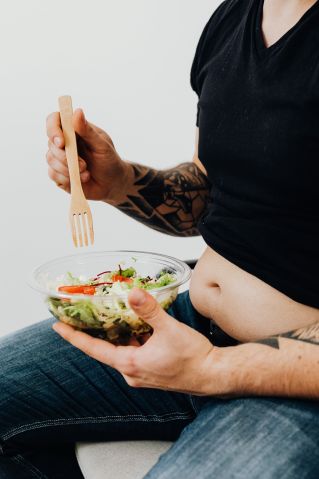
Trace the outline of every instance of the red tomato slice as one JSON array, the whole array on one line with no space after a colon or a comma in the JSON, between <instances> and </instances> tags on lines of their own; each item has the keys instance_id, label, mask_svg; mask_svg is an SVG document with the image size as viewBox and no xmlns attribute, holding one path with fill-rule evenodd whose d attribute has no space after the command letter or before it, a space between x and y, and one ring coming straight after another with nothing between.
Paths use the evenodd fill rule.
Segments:
<instances>
[{"instance_id":1,"label":"red tomato slice","mask_svg":"<svg viewBox=\"0 0 319 479\"><path fill-rule=\"evenodd\" d=\"M94 295L95 291L95 287L94 286L84 285L74 285L72 286L62 286L58 288L58 291L69 294L79 294Z\"/></svg>"},{"instance_id":2,"label":"red tomato slice","mask_svg":"<svg viewBox=\"0 0 319 479\"><path fill-rule=\"evenodd\" d=\"M133 280L130 278L125 277L121 275L113 275L112 277L112 281L115 282L121 282L132 283Z\"/></svg>"},{"instance_id":3,"label":"red tomato slice","mask_svg":"<svg viewBox=\"0 0 319 479\"><path fill-rule=\"evenodd\" d=\"M84 286L83 289L83 294L90 295L94 295L95 293L95 287L93 286Z\"/></svg>"},{"instance_id":4,"label":"red tomato slice","mask_svg":"<svg viewBox=\"0 0 319 479\"><path fill-rule=\"evenodd\" d=\"M58 288L58 291L70 294L83 294L83 290L84 286L82 285L75 285L73 286L62 286Z\"/></svg>"}]
</instances>

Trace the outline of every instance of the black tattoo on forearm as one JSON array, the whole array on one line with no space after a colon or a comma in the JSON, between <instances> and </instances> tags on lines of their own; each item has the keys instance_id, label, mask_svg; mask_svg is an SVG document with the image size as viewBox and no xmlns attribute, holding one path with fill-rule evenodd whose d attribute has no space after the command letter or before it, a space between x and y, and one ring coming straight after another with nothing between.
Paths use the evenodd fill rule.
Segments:
<instances>
[{"instance_id":1,"label":"black tattoo on forearm","mask_svg":"<svg viewBox=\"0 0 319 479\"><path fill-rule=\"evenodd\" d=\"M308 343L315 345L319 345L319 323L312 324L313 325L290 332L278 335L279 336L265 338L254 342L256 343L263 344L271 347L276 349L280 348L279 338L287 338L293 340L300 341Z\"/></svg>"},{"instance_id":2,"label":"black tattoo on forearm","mask_svg":"<svg viewBox=\"0 0 319 479\"><path fill-rule=\"evenodd\" d=\"M198 236L197 224L205 209L209 197L210 185L208 179L194 163L185 163L171 169L160 171L136 164L132 165L135 177L134 183L127 193L127 201L115 206L128 215L148 226L161 232L175 236Z\"/></svg>"},{"instance_id":3,"label":"black tattoo on forearm","mask_svg":"<svg viewBox=\"0 0 319 479\"><path fill-rule=\"evenodd\" d=\"M269 346L275 349L279 349L279 341L277 337L268 337L270 338L265 338L258 340L254 341L255 343L262 344L268 346Z\"/></svg>"}]
</instances>

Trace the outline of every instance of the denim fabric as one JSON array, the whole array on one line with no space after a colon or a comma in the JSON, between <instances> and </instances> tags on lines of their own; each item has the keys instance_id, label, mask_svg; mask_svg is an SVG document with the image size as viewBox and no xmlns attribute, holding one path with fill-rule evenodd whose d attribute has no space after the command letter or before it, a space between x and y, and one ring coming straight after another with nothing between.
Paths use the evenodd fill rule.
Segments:
<instances>
[{"instance_id":1,"label":"denim fabric","mask_svg":"<svg viewBox=\"0 0 319 479\"><path fill-rule=\"evenodd\" d=\"M307 402L261 398L248 398L225 401L211 399L199 412L196 419L184 429L178 440L146 476L145 479L193 479L197 477L201 479L209 479L213 478L224 479L319 479L319 429L318 406Z\"/></svg>"},{"instance_id":2,"label":"denim fabric","mask_svg":"<svg viewBox=\"0 0 319 479\"><path fill-rule=\"evenodd\" d=\"M79 441L96 441L142 439L172 440L176 442L147 476L148 479L163 478L207 478L216 473L221 477L270 478L306 478L319 477L318 437L319 427L317 406L309 402L265 399L248 399L223 401L155 390L130 388L117 371L91 359L61 339L51 328L53 320L48 320L0 339L0 479L15 478L24 479L29 478L82 478L74 453L74 442ZM210 326L208 320L198 315L191 305L188 293L181 294L171 310L171 314L206 335L210 336Z\"/></svg>"}]
</instances>

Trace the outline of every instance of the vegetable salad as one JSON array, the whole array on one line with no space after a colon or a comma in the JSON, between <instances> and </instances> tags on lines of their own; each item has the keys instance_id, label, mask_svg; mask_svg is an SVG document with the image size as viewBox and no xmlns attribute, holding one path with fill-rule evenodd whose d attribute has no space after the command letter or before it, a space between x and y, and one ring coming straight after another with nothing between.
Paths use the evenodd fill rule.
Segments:
<instances>
[{"instance_id":1,"label":"vegetable salad","mask_svg":"<svg viewBox=\"0 0 319 479\"><path fill-rule=\"evenodd\" d=\"M57 297L52 297L48 299L50 312L58 319L79 329L85 330L92 335L114 342L125 342L130 336L139 336L145 333L151 332L151 327L135 315L128 303L127 298L130 289L137 287L152 292L164 309L168 309L177 296L178 289L173 286L177 280L176 275L173 271L166 269L161 270L155 277L139 275L134 267L123 269L119 264L118 269L111 271L104 271L91 278L74 277L71 273L67 273L62 283L57 286ZM171 288L160 289L172 285ZM58 297L64 294L68 297Z\"/></svg>"}]
</instances>

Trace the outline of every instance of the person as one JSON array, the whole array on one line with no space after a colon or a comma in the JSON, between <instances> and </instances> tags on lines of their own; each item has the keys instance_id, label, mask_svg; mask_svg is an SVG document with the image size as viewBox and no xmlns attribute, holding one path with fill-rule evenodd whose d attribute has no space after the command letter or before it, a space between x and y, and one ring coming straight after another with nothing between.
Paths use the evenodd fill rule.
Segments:
<instances>
[{"instance_id":1,"label":"person","mask_svg":"<svg viewBox=\"0 0 319 479\"><path fill-rule=\"evenodd\" d=\"M108 134L87 120L82 110L75 110L73 120L78 140L80 172L86 198L108 203L147 226L167 234L179 236L202 235L208 246L193 272L189 293L181 294L167 314L149 294L135 288L130 295L130 304L137 314L153 327L153 335L141 345L116 346L74 330L69 326L48 320L0 340L1 369L0 420L0 478L82 478L74 453L74 442L143 439L176 441L147 475L147 479L211 478L316 478L319 473L319 414L319 287L317 276L319 269L319 93L319 3L314 0L225 0L215 11L202 34L191 71L191 83L199 98L196 147L193 161L163 171L123 161ZM69 179L59 115L53 112L47 119L49 177L61 188L69 193Z\"/></svg>"}]
</instances>

